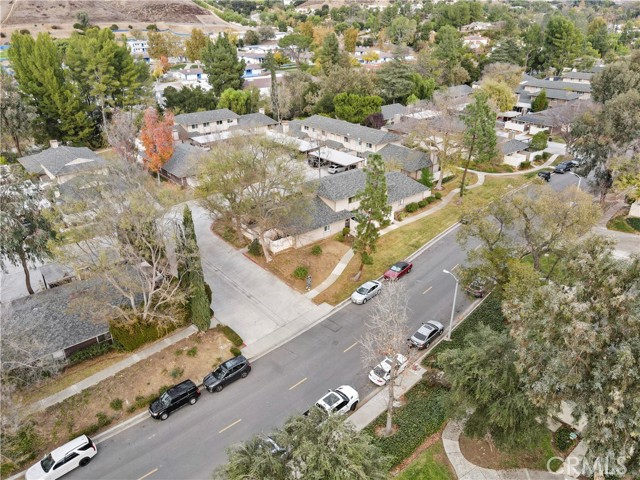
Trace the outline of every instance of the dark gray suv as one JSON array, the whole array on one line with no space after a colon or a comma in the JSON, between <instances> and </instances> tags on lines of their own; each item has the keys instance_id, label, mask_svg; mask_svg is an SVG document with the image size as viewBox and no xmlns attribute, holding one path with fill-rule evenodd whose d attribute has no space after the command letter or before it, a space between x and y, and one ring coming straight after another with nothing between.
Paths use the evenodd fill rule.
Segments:
<instances>
[{"instance_id":1,"label":"dark gray suv","mask_svg":"<svg viewBox=\"0 0 640 480\"><path fill-rule=\"evenodd\" d=\"M181 407L187 404L195 404L201 393L193 381L187 380L172 387L151 403L149 409L150 415L154 418L162 420L166 420L171 413Z\"/></svg>"},{"instance_id":2,"label":"dark gray suv","mask_svg":"<svg viewBox=\"0 0 640 480\"><path fill-rule=\"evenodd\" d=\"M240 355L226 361L219 366L211 373L204 378L203 383L204 387L211 393L215 391L218 392L222 391L224 387L240 378L246 378L251 370L251 364L244 356Z\"/></svg>"}]
</instances>

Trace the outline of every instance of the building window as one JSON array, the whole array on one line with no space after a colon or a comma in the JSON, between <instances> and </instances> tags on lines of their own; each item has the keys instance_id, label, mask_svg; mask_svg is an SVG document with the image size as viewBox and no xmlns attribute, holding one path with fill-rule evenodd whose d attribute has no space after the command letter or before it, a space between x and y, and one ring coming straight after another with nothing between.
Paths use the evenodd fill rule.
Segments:
<instances>
[{"instance_id":1,"label":"building window","mask_svg":"<svg viewBox=\"0 0 640 480\"><path fill-rule=\"evenodd\" d=\"M356 202L356 198L355 196L353 197L349 197L348 202L350 204Z\"/></svg>"},{"instance_id":2,"label":"building window","mask_svg":"<svg viewBox=\"0 0 640 480\"><path fill-rule=\"evenodd\" d=\"M198 129L197 128L197 124L193 124L192 126L191 124L191 129L194 130Z\"/></svg>"},{"instance_id":3,"label":"building window","mask_svg":"<svg viewBox=\"0 0 640 480\"><path fill-rule=\"evenodd\" d=\"M328 232L330 231L330 227L329 225L325 225L323 228L324 228L324 232Z\"/></svg>"},{"instance_id":4,"label":"building window","mask_svg":"<svg viewBox=\"0 0 640 480\"><path fill-rule=\"evenodd\" d=\"M203 122L203 127L209 127L210 123L209 122L205 122L204 124Z\"/></svg>"},{"instance_id":5,"label":"building window","mask_svg":"<svg viewBox=\"0 0 640 480\"><path fill-rule=\"evenodd\" d=\"M371 143L367 143L366 146L366 147L371 149L372 148L372 144Z\"/></svg>"},{"instance_id":6,"label":"building window","mask_svg":"<svg viewBox=\"0 0 640 480\"><path fill-rule=\"evenodd\" d=\"M227 122L229 124L233 123L233 120L232 119L228 119Z\"/></svg>"},{"instance_id":7,"label":"building window","mask_svg":"<svg viewBox=\"0 0 640 480\"><path fill-rule=\"evenodd\" d=\"M345 143L349 143L349 137L345 136L344 138L343 136L343 139Z\"/></svg>"},{"instance_id":8,"label":"building window","mask_svg":"<svg viewBox=\"0 0 640 480\"><path fill-rule=\"evenodd\" d=\"M305 131L308 131L309 129L309 127L305 125L304 127L303 127Z\"/></svg>"},{"instance_id":9,"label":"building window","mask_svg":"<svg viewBox=\"0 0 640 480\"><path fill-rule=\"evenodd\" d=\"M222 120L219 120L217 121L216 122L217 125L222 125L223 121L222 123Z\"/></svg>"},{"instance_id":10,"label":"building window","mask_svg":"<svg viewBox=\"0 0 640 480\"><path fill-rule=\"evenodd\" d=\"M323 129L321 132L323 136L327 134L326 133Z\"/></svg>"}]
</instances>

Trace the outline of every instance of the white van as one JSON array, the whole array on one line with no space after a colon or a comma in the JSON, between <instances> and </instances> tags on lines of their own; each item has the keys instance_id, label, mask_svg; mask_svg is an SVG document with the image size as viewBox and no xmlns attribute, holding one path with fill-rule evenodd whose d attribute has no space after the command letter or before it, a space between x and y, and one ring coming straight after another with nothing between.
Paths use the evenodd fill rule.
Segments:
<instances>
[{"instance_id":1,"label":"white van","mask_svg":"<svg viewBox=\"0 0 640 480\"><path fill-rule=\"evenodd\" d=\"M333 165L328 168L328 172L329 174L333 174L343 172L347 170L347 167L333 164Z\"/></svg>"},{"instance_id":2,"label":"white van","mask_svg":"<svg viewBox=\"0 0 640 480\"><path fill-rule=\"evenodd\" d=\"M86 466L97 453L97 448L94 442L87 435L82 435L69 442L62 446L57 448L47 455L39 462L28 469L26 473L26 480L52 480L57 479L79 466Z\"/></svg>"}]
</instances>

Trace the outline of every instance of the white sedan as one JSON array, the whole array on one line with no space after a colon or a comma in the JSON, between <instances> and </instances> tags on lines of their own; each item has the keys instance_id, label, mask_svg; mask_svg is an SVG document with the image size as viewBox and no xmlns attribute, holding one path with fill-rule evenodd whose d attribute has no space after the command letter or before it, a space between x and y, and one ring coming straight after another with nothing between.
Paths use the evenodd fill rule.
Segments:
<instances>
[{"instance_id":1,"label":"white sedan","mask_svg":"<svg viewBox=\"0 0 640 480\"><path fill-rule=\"evenodd\" d=\"M316 406L329 413L342 414L355 410L359 401L359 394L352 386L344 385L333 390L329 390L316 404Z\"/></svg>"},{"instance_id":2,"label":"white sedan","mask_svg":"<svg viewBox=\"0 0 640 480\"><path fill-rule=\"evenodd\" d=\"M390 379L392 363L393 361L391 357L386 357L383 361L371 370L369 374L369 379L375 384L379 386L385 385ZM397 368L396 375L402 373L407 364L407 358L401 354L396 355Z\"/></svg>"},{"instance_id":3,"label":"white sedan","mask_svg":"<svg viewBox=\"0 0 640 480\"><path fill-rule=\"evenodd\" d=\"M353 303L358 304L363 304L378 294L381 290L382 286L381 282L372 280L367 282L362 285L352 294L351 299Z\"/></svg>"}]
</instances>

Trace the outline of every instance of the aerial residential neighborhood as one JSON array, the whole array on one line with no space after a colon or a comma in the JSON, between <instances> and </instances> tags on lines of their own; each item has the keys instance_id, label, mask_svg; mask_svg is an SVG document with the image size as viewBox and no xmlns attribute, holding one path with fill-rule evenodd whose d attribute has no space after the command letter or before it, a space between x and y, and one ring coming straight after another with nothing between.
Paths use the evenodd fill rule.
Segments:
<instances>
[{"instance_id":1,"label":"aerial residential neighborhood","mask_svg":"<svg viewBox=\"0 0 640 480\"><path fill-rule=\"evenodd\" d=\"M0 0L0 479L59 479L332 479L337 480L640 479L640 2L631 0L296 0L253 2L214 0L67 1Z\"/></svg>"}]
</instances>

